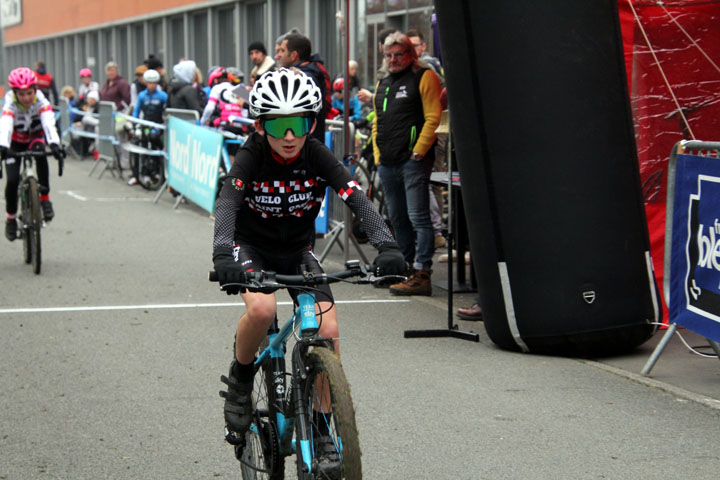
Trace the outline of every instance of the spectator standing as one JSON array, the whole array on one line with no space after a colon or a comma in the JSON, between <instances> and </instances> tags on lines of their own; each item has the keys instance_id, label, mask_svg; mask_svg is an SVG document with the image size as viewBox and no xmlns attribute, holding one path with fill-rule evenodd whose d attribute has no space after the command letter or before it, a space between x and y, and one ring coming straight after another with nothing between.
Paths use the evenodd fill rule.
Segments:
<instances>
[{"instance_id":1,"label":"spectator standing","mask_svg":"<svg viewBox=\"0 0 720 480\"><path fill-rule=\"evenodd\" d=\"M79 108L86 113L78 120L77 118L73 120L75 126L89 132L96 132L100 120L94 114L98 114L100 97L97 90L91 90L86 96L83 105ZM74 147L80 154L82 158L93 150L92 146L94 142L91 138L83 137L78 137L73 140Z\"/></svg>"},{"instance_id":2,"label":"spectator standing","mask_svg":"<svg viewBox=\"0 0 720 480\"><path fill-rule=\"evenodd\" d=\"M54 79L47 71L45 64L41 61L37 61L34 69L37 80L37 88L42 91L46 99L50 100L51 96L49 95L52 93L53 104L57 105L59 100L58 93Z\"/></svg>"},{"instance_id":3,"label":"spectator standing","mask_svg":"<svg viewBox=\"0 0 720 480\"><path fill-rule=\"evenodd\" d=\"M358 62L354 60L349 60L348 64L349 84L349 88L352 95L356 95L360 88L360 83L359 78L357 74L358 68ZM339 75L343 76L344 74Z\"/></svg>"},{"instance_id":4,"label":"spectator standing","mask_svg":"<svg viewBox=\"0 0 720 480\"><path fill-rule=\"evenodd\" d=\"M248 52L250 59L254 66L250 73L250 85L252 86L257 78L267 71L274 67L275 63L274 59L267 55L266 48L262 42L252 42L248 48Z\"/></svg>"},{"instance_id":5,"label":"spectator standing","mask_svg":"<svg viewBox=\"0 0 720 480\"><path fill-rule=\"evenodd\" d=\"M92 71L88 68L82 68L79 73L81 83L80 84L77 91L77 100L78 106L81 102L85 102L87 95L90 91L98 91L99 93L100 88L98 82L92 81Z\"/></svg>"},{"instance_id":6,"label":"spectator standing","mask_svg":"<svg viewBox=\"0 0 720 480\"><path fill-rule=\"evenodd\" d=\"M441 82L441 85L444 85L444 70L441 63L438 58L431 56L427 51L427 45L424 39L424 36L420 30L416 29L411 29L406 34L412 43L419 60L426 63L438 76Z\"/></svg>"},{"instance_id":7,"label":"spectator standing","mask_svg":"<svg viewBox=\"0 0 720 480\"><path fill-rule=\"evenodd\" d=\"M107 80L100 91L100 97L102 101L109 101L115 103L116 110L122 111L128 107L131 101L130 90L130 86L126 79L119 75L117 62L111 61L107 63L105 68Z\"/></svg>"},{"instance_id":8,"label":"spectator standing","mask_svg":"<svg viewBox=\"0 0 720 480\"><path fill-rule=\"evenodd\" d=\"M149 69L142 75L147 88L138 95L138 101L133 111L132 116L156 123L163 123L163 116L167 103L168 97L167 93L159 89L159 83L161 79L159 72ZM162 149L163 146L160 133L155 128L151 128L149 134L149 140L153 149ZM134 185L138 183L139 169L139 163L136 157L132 165L133 176L128 180L128 185Z\"/></svg>"},{"instance_id":9,"label":"spectator standing","mask_svg":"<svg viewBox=\"0 0 720 480\"><path fill-rule=\"evenodd\" d=\"M430 185L432 195L430 198L431 218L435 235L435 248L440 248L445 247L447 243L443 235L442 211L444 203L442 192L442 187L438 185ZM406 34L412 43L416 53L420 61L428 65L437 74L442 86L444 84L444 71L441 63L436 57L432 57L427 51L427 45L421 31L417 29L411 29ZM444 161L446 149L447 137L444 135L438 137L437 148L435 163L433 167L434 171L442 171L446 170Z\"/></svg>"},{"instance_id":10,"label":"spectator standing","mask_svg":"<svg viewBox=\"0 0 720 480\"><path fill-rule=\"evenodd\" d=\"M173 108L190 110L194 110L201 114L202 111L198 90L194 87L193 82L196 72L196 65L194 61L190 60L184 60L173 66L173 77L170 84L168 92L168 107Z\"/></svg>"},{"instance_id":11,"label":"spectator standing","mask_svg":"<svg viewBox=\"0 0 720 480\"><path fill-rule=\"evenodd\" d=\"M374 99L375 120L372 132L374 153L391 221L405 260L412 265L408 281L390 286L391 293L397 295L432 295L431 277L432 258L434 251L434 237L429 205L429 179L434 159L434 146L437 136L435 131L439 123L442 111L440 100L441 87L438 77L430 68L424 67L418 62L416 52L407 36L397 31L387 37L384 44L384 56L389 74L378 82Z\"/></svg>"},{"instance_id":12,"label":"spectator standing","mask_svg":"<svg viewBox=\"0 0 720 480\"><path fill-rule=\"evenodd\" d=\"M166 73L163 64L161 60L157 58L154 54L149 54L148 58L144 62L148 69L152 69L158 72L160 76L160 80L158 83L158 87L163 91L167 91Z\"/></svg>"},{"instance_id":13,"label":"spectator standing","mask_svg":"<svg viewBox=\"0 0 720 480\"><path fill-rule=\"evenodd\" d=\"M343 94L344 84L344 78L340 77L333 82L333 92L332 108L336 110L341 114L344 112L344 98ZM349 118L352 122L357 123L361 122L362 118L362 106L356 95L350 93L349 100L349 110L350 108Z\"/></svg>"},{"instance_id":14,"label":"spectator standing","mask_svg":"<svg viewBox=\"0 0 720 480\"><path fill-rule=\"evenodd\" d=\"M146 86L143 79L143 74L148 70L147 66L143 64L136 67L135 74L135 79L131 85L131 105L136 105L139 93L145 90Z\"/></svg>"},{"instance_id":15,"label":"spectator standing","mask_svg":"<svg viewBox=\"0 0 720 480\"><path fill-rule=\"evenodd\" d=\"M330 89L328 88L329 80L323 67L318 66L317 55L314 60L311 54L311 41L305 36L298 33L291 33L284 36L281 40L276 58L278 66L287 68L291 67L295 67L309 75L321 91L323 99L323 106L317 117L317 126L311 135L323 143L325 142L325 120L330 110L332 102Z\"/></svg>"}]
</instances>

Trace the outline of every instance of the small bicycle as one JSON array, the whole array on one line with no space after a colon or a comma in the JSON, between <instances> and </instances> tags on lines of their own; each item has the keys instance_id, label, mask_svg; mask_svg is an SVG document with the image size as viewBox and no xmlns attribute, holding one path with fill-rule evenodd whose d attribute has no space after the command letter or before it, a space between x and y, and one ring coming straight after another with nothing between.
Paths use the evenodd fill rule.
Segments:
<instances>
[{"instance_id":1,"label":"small bicycle","mask_svg":"<svg viewBox=\"0 0 720 480\"><path fill-rule=\"evenodd\" d=\"M298 480L341 479L362 479L361 454L350 389L339 358L333 351L332 340L318 336L319 322L316 313L314 287L342 281L355 284L372 284L393 279L400 282L404 276L375 276L371 271L372 266L361 265L359 261L348 261L344 271L322 274L282 275L266 271L246 272L244 282L237 284L252 291L264 291L288 288L301 290L292 317L279 329L276 318L269 330L267 338L260 347L255 365L255 383L252 397L254 420L246 433L244 445L235 445L235 455L240 462L242 479L284 479L284 457L296 454ZM314 440L320 437L320 431L332 439L333 457L340 460L329 468L319 463ZM291 354L291 372L286 372L285 355L287 342L297 329L296 341ZM217 281L216 273L211 271L210 280Z\"/></svg>"},{"instance_id":2,"label":"small bicycle","mask_svg":"<svg viewBox=\"0 0 720 480\"><path fill-rule=\"evenodd\" d=\"M132 136L130 140L133 145L139 147L137 150L129 149L131 153L135 156L134 161L138 163L137 170L138 174L137 180L143 189L154 191L157 190L163 186L165 182L165 160L162 148L162 132L156 128L140 123L136 123L132 130Z\"/></svg>"},{"instance_id":3,"label":"small bicycle","mask_svg":"<svg viewBox=\"0 0 720 480\"><path fill-rule=\"evenodd\" d=\"M38 157L45 157L53 154L44 150L30 150L19 152L8 150L7 155L18 159L21 163L20 181L18 188L18 197L20 201L20 214L18 218L18 238L23 239L23 258L26 264L32 264L33 272L38 275L41 271L41 229L45 224L40 205L40 189L35 171L33 158ZM62 176L64 163L63 158L58 159L59 176ZM2 178L2 171L0 167L0 178Z\"/></svg>"}]
</instances>

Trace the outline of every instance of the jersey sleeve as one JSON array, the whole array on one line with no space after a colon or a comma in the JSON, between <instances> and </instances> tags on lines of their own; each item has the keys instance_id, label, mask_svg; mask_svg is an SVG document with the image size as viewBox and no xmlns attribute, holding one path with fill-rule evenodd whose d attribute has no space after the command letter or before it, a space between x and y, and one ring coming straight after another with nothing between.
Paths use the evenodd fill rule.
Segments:
<instances>
[{"instance_id":1,"label":"jersey sleeve","mask_svg":"<svg viewBox=\"0 0 720 480\"><path fill-rule=\"evenodd\" d=\"M13 92L9 91L5 96L4 103L0 117L0 146L7 147L9 148L11 140L14 123L15 114L13 110L14 99L13 98Z\"/></svg>"},{"instance_id":2,"label":"jersey sleeve","mask_svg":"<svg viewBox=\"0 0 720 480\"><path fill-rule=\"evenodd\" d=\"M348 171L323 144L319 144L315 146L318 167L321 175L337 193L353 212L360 223L360 227L368 236L369 241L375 248L379 248L383 244L395 241L383 218L357 182L352 177Z\"/></svg>"},{"instance_id":3,"label":"jersey sleeve","mask_svg":"<svg viewBox=\"0 0 720 480\"><path fill-rule=\"evenodd\" d=\"M233 166L225 180L215 212L213 248L222 247L228 247L232 248L235 244L235 229L237 214L242 204L254 175L255 168L253 156L247 149L241 149L237 154Z\"/></svg>"},{"instance_id":4,"label":"jersey sleeve","mask_svg":"<svg viewBox=\"0 0 720 480\"><path fill-rule=\"evenodd\" d=\"M37 100L39 103L39 117L48 143L53 144L60 144L60 140L56 126L55 118L55 114L48 100L38 92L37 95Z\"/></svg>"},{"instance_id":5,"label":"jersey sleeve","mask_svg":"<svg viewBox=\"0 0 720 480\"><path fill-rule=\"evenodd\" d=\"M435 131L439 124L442 112L442 106L440 101L441 87L440 81L435 73L432 69L428 69L423 74L419 85L421 96L425 121L413 151L425 156L437 138Z\"/></svg>"}]
</instances>

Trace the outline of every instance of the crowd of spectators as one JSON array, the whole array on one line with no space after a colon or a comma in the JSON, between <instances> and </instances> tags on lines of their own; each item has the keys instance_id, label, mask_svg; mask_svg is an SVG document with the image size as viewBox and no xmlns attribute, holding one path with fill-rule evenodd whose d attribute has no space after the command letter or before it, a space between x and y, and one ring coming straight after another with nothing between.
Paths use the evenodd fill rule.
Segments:
<instances>
[{"instance_id":1,"label":"crowd of spectators","mask_svg":"<svg viewBox=\"0 0 720 480\"><path fill-rule=\"evenodd\" d=\"M200 124L244 135L253 130L251 122L240 121L249 117L243 92L249 90L258 77L274 67L297 68L310 76L321 90L324 101L313 135L324 142L325 119L345 115L344 89L347 83L350 120L359 128L366 128L371 139L371 147L365 150L373 157L385 195L389 219L410 268L408 282L391 286L390 291L398 295L431 295L432 259L435 249L445 247L442 188L430 188L429 177L432 170L445 170L445 139L435 133L444 104L444 73L441 61L430 55L421 29L412 28L405 33L389 28L378 33L378 52L383 60L374 80L363 85L358 74L359 64L355 59L348 62L346 83L344 70L331 77L320 54L313 52L310 39L295 28L276 39L273 58L262 42L256 41L249 45L247 53L252 66L246 85L244 73L232 66L212 66L207 73L207 84L203 83L203 74L191 59L181 59L172 67L172 77L167 77L162 62L152 54L135 69L135 79L131 84L118 73L118 65L110 61L105 67L106 80L101 86L92 79L92 72L87 68L81 69L78 91L63 89L62 93L79 110L93 112L97 107L97 99L114 103L118 111L133 112L133 116L160 123L165 107L198 111ZM51 95L55 87L52 78L38 61L36 71ZM478 305L473 305L471 319L480 319L482 315ZM76 120L86 128L92 128L92 121ZM463 309L463 317L468 318L468 309Z\"/></svg>"}]
</instances>

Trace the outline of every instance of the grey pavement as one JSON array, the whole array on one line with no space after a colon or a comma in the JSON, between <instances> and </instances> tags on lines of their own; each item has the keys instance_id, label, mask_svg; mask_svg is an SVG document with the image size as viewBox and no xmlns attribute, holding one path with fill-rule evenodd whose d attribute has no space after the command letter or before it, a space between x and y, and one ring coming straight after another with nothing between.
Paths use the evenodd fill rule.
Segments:
<instances>
[{"instance_id":1,"label":"grey pavement","mask_svg":"<svg viewBox=\"0 0 720 480\"><path fill-rule=\"evenodd\" d=\"M229 365L234 325L242 310L239 297L228 297L205 279L211 264L212 218L188 203L173 211L169 194L153 205L153 195L107 175L100 180L86 176L93 163L70 159L62 179L53 172L52 195L58 217L43 231L44 271L37 277L21 260L22 244L3 241L0 250L0 327L0 479L169 479L240 478L238 464L222 437L222 406L219 377ZM447 292L436 287L432 297L399 299L382 289L344 285L334 288L341 324L343 363L353 390L366 479L715 479L720 468L718 433L720 425L720 365L716 359L695 356L674 338L648 378L638 375L660 335L628 355L601 359L579 359L521 354L498 349L487 337L481 323L458 321L459 329L478 332L480 343L456 339L404 339L406 329L442 328L447 325ZM325 264L327 270L340 269L343 253L334 246ZM280 293L280 318L290 316L288 297ZM455 307L471 304L474 294L455 295ZM682 332L692 346L703 343L695 334ZM442 280L446 266L437 263L435 277ZM294 478L292 458L287 460L287 478Z\"/></svg>"}]
</instances>

